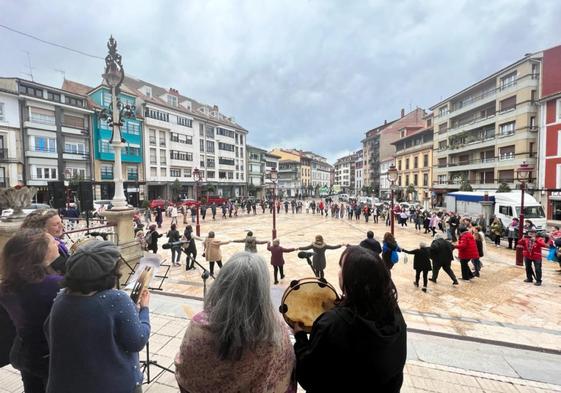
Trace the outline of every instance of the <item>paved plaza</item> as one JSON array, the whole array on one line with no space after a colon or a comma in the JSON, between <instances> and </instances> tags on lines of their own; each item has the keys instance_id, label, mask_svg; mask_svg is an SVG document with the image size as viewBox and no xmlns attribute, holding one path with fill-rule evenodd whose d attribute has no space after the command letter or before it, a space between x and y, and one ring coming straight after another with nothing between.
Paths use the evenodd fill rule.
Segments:
<instances>
[{"instance_id":1,"label":"paved plaza","mask_svg":"<svg viewBox=\"0 0 561 393\"><path fill-rule=\"evenodd\" d=\"M429 282L429 291L425 294L413 285L412 257L406 265L401 259L391 272L399 293L399 302L409 328L408 353L403 392L561 392L561 306L558 301L561 295L561 276L557 271L559 265L544 262L544 284L540 287L523 283L524 269L515 266L513 250L491 247L489 242L480 279L454 286L443 271L436 285ZM152 334L150 344L151 357L164 366L173 368L173 358L178 349L189 318L202 308L203 285L200 269L186 272L183 267L171 267L169 277L163 284L163 292L154 291L151 304ZM370 228L380 241L387 229L384 225L306 214L280 213L277 222L278 236L285 247L297 247L309 244L316 234L322 234L327 244L357 244ZM271 235L272 216L266 213L229 219L202 222L202 235L213 229L218 239L225 240L243 239L246 230L252 230L258 239L269 240ZM296 253L286 254L285 279L270 288L275 303L280 303L280 298L291 280L311 276L311 270L305 261L298 258ZM166 372L158 375L158 368L151 367L152 377L157 376L144 390L150 393L178 392L174 376ZM430 242L430 236L415 233L413 227L395 227L397 242L404 248L414 248L422 241ZM22 392L19 374L8 366L0 370L0 392ZM326 278L337 288L338 260L342 249L327 252ZM223 245L224 260L244 247L242 243ZM259 254L269 261L266 245L258 246ZM171 252L162 249L163 237L160 241L160 255L169 260ZM206 267L202 257L202 245L197 243L200 261ZM166 218L161 232L168 230L170 218ZM459 262L453 262L453 269L459 274Z\"/></svg>"}]
</instances>

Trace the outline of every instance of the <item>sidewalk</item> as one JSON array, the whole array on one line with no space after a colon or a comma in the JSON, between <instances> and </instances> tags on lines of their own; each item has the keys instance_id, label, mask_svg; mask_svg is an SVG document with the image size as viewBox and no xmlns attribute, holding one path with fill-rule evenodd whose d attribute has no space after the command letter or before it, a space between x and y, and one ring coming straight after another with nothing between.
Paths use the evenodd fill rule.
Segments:
<instances>
[{"instance_id":1,"label":"sidewalk","mask_svg":"<svg viewBox=\"0 0 561 393\"><path fill-rule=\"evenodd\" d=\"M405 379L402 392L448 392L452 393L505 392L531 393L561 392L561 355L546 354L533 351L521 350L493 345L468 342L416 333L408 333L408 358L405 370ZM163 366L173 369L173 359L179 348L184 331L188 323L187 313L195 313L201 310L202 302L194 300L154 293L151 300L151 315L152 333L150 341L151 358ZM157 376L159 369L151 365L151 377L158 377L143 389L147 393L178 393L178 388L173 374L165 372ZM18 393L22 391L19 373L8 366L0 370L0 393ZM140 355L141 360L146 358L145 350Z\"/></svg>"}]
</instances>

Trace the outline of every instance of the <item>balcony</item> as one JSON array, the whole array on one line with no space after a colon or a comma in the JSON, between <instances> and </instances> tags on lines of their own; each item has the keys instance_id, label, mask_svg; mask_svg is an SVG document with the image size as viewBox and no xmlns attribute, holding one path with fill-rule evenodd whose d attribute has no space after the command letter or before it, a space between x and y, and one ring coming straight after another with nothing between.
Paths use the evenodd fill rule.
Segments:
<instances>
[{"instance_id":1,"label":"balcony","mask_svg":"<svg viewBox=\"0 0 561 393\"><path fill-rule=\"evenodd\" d=\"M127 178L127 180L132 181L138 181L139 178L138 173L128 173ZM181 176L176 176L179 177Z\"/></svg>"},{"instance_id":2,"label":"balcony","mask_svg":"<svg viewBox=\"0 0 561 393\"><path fill-rule=\"evenodd\" d=\"M79 152L75 150L64 150L63 153L63 159L72 160L88 160L90 156L90 152Z\"/></svg>"},{"instance_id":3,"label":"balcony","mask_svg":"<svg viewBox=\"0 0 561 393\"><path fill-rule=\"evenodd\" d=\"M101 180L113 180L114 178L113 173L111 172L102 172L101 175Z\"/></svg>"}]
</instances>

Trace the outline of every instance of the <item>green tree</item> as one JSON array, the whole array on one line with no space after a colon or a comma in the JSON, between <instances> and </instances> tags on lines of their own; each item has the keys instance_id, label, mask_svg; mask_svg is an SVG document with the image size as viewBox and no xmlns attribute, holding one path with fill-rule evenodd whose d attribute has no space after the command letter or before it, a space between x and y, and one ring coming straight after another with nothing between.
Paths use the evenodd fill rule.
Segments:
<instances>
[{"instance_id":1,"label":"green tree","mask_svg":"<svg viewBox=\"0 0 561 393\"><path fill-rule=\"evenodd\" d=\"M257 187L254 184L250 183L249 183L247 188L248 194L248 195L252 196L256 196Z\"/></svg>"},{"instance_id":2,"label":"green tree","mask_svg":"<svg viewBox=\"0 0 561 393\"><path fill-rule=\"evenodd\" d=\"M511 188L509 187L507 183L503 182L501 182L497 190L497 193L504 193L511 192Z\"/></svg>"},{"instance_id":3,"label":"green tree","mask_svg":"<svg viewBox=\"0 0 561 393\"><path fill-rule=\"evenodd\" d=\"M474 190L467 179L463 179L460 184L460 185L459 191L470 192Z\"/></svg>"},{"instance_id":4,"label":"green tree","mask_svg":"<svg viewBox=\"0 0 561 393\"><path fill-rule=\"evenodd\" d=\"M178 179L175 179L171 186L172 200L176 201L179 199L179 195L181 190L181 185Z\"/></svg>"}]
</instances>

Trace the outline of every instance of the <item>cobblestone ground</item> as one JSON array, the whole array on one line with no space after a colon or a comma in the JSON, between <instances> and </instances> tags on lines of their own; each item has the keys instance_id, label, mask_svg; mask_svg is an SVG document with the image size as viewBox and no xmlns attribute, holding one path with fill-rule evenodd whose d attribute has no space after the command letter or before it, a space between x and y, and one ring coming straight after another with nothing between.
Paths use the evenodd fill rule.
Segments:
<instances>
[{"instance_id":1,"label":"cobblestone ground","mask_svg":"<svg viewBox=\"0 0 561 393\"><path fill-rule=\"evenodd\" d=\"M514 251L502 247L497 249L488 241L486 255L482 260L484 265L480 277L468 282L460 281L460 286L451 286L451 279L441 270L437 284L429 283L428 294L413 286L414 274L411 255L408 264L404 264L402 259L391 271L399 293L399 301L409 327L488 340L495 340L550 349L561 350L561 304L558 300L561 295L561 276L557 271L560 266L543 260L544 276L541 288L523 282L525 275L524 268L515 266ZM283 214L277 216L278 236L285 247L296 247L310 244L316 234L322 234L327 244L358 244L365 236L366 230L373 230L378 241L389 228L382 223L377 224L345 219L326 218L316 214ZM246 230L252 230L258 239L267 240L271 239L272 214L245 215L235 218L208 220L201 223L201 236L211 230L215 231L218 239L225 240L243 239ZM162 285L165 291L199 298L203 296L201 270L186 272L183 267L171 267L170 278ZM298 258L295 252L285 255L285 278L277 285L272 285L273 298L279 300L291 280L311 276L312 272L305 261ZM395 233L398 243L405 248L416 248L422 240L430 244L431 236L415 232L413 224L408 227L402 228L396 225ZM326 279L338 287L338 260L342 249L327 251ZM236 252L243 250L243 244L232 243L222 247L224 260ZM260 254L269 262L269 254L264 244L257 247ZM198 243L199 261L207 267L202 256L202 244ZM160 249L159 254L170 260L170 251ZM452 264L456 275L460 275L460 267L457 261ZM170 221L167 217L161 232L167 230ZM186 225L180 224L181 231Z\"/></svg>"}]
</instances>

